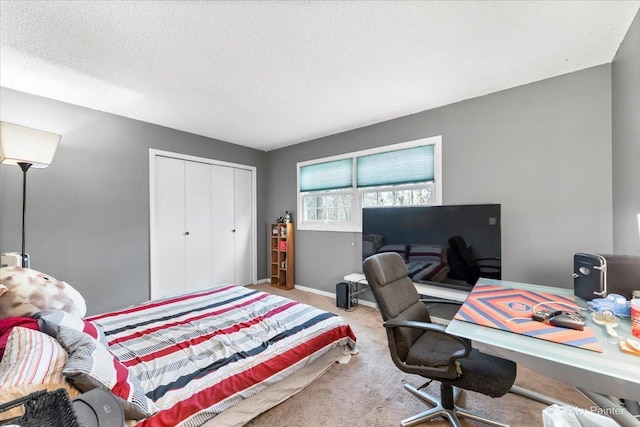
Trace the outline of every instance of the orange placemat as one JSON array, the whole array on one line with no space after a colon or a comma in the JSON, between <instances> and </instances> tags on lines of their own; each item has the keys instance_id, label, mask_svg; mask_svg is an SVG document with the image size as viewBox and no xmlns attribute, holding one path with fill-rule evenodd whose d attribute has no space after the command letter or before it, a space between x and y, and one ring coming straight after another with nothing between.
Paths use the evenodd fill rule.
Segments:
<instances>
[{"instance_id":1,"label":"orange placemat","mask_svg":"<svg viewBox=\"0 0 640 427\"><path fill-rule=\"evenodd\" d=\"M598 342L593 330L587 325L582 331L557 327L531 319L532 310L554 310L577 311L578 307L573 296L560 296L544 292L534 292L495 285L476 285L454 318L460 320L545 340L598 352L602 352L602 348Z\"/></svg>"}]
</instances>

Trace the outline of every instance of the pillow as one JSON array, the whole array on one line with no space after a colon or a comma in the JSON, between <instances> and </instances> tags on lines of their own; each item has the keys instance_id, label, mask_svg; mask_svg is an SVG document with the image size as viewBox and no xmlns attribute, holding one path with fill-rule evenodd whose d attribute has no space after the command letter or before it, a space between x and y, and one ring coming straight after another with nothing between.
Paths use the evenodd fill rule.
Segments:
<instances>
[{"instance_id":1,"label":"pillow","mask_svg":"<svg viewBox=\"0 0 640 427\"><path fill-rule=\"evenodd\" d=\"M67 361L67 353L57 340L39 331L16 326L12 328L3 357L0 363L0 383L4 387L23 384L64 383L63 369Z\"/></svg>"},{"instance_id":2,"label":"pillow","mask_svg":"<svg viewBox=\"0 0 640 427\"><path fill-rule=\"evenodd\" d=\"M416 259L423 259L427 258L436 260L447 264L446 251L443 246L435 245L411 244L408 256L409 260Z\"/></svg>"},{"instance_id":3,"label":"pillow","mask_svg":"<svg viewBox=\"0 0 640 427\"><path fill-rule=\"evenodd\" d=\"M0 295L0 319L10 317L31 317L41 310L54 309L59 309L82 318L86 313L86 303L80 294L70 285L35 270L13 266L0 268L0 284L6 288Z\"/></svg>"},{"instance_id":4,"label":"pillow","mask_svg":"<svg viewBox=\"0 0 640 427\"><path fill-rule=\"evenodd\" d=\"M366 241L362 241L362 253L364 257L367 257L372 255L376 253L376 250L373 242Z\"/></svg>"},{"instance_id":5,"label":"pillow","mask_svg":"<svg viewBox=\"0 0 640 427\"><path fill-rule=\"evenodd\" d=\"M0 389L0 406L30 394L41 390L52 391L62 388L66 389L71 399L72 399L80 395L80 391L70 384L65 382L65 383L26 384L7 387L1 386ZM0 421L2 421L21 416L24 414L24 408L20 406L7 411L0 412Z\"/></svg>"},{"instance_id":6,"label":"pillow","mask_svg":"<svg viewBox=\"0 0 640 427\"><path fill-rule=\"evenodd\" d=\"M97 340L106 347L108 347L108 342L101 327L90 322L77 317L61 310L46 310L38 313L34 316L37 320L39 330L57 339L59 329L61 326L68 327L77 331L85 333Z\"/></svg>"},{"instance_id":7,"label":"pillow","mask_svg":"<svg viewBox=\"0 0 640 427\"><path fill-rule=\"evenodd\" d=\"M36 320L32 318L26 317L11 317L13 318L0 319L0 360L2 357L11 331L14 327L19 326L30 329L34 330L38 330L38 324Z\"/></svg>"},{"instance_id":8,"label":"pillow","mask_svg":"<svg viewBox=\"0 0 640 427\"><path fill-rule=\"evenodd\" d=\"M97 387L103 390L112 392L123 407L126 419L138 419L145 418L153 414L156 410L155 406L152 401L148 399L138 378L114 356L98 341L86 334L64 326L60 326L58 332L58 339L69 354L69 359L62 372L76 387L85 392Z\"/></svg>"},{"instance_id":9,"label":"pillow","mask_svg":"<svg viewBox=\"0 0 640 427\"><path fill-rule=\"evenodd\" d=\"M362 236L363 244L363 248L367 244L366 246L372 248L372 252L370 254L376 253L379 249L379 248L383 246L384 242L384 236L377 234L367 234Z\"/></svg>"},{"instance_id":10,"label":"pillow","mask_svg":"<svg viewBox=\"0 0 640 427\"><path fill-rule=\"evenodd\" d=\"M385 245L381 247L380 248L377 252L379 253L388 252L395 252L399 254L406 260L407 258L407 249L406 245L398 244L394 244L390 245Z\"/></svg>"}]
</instances>

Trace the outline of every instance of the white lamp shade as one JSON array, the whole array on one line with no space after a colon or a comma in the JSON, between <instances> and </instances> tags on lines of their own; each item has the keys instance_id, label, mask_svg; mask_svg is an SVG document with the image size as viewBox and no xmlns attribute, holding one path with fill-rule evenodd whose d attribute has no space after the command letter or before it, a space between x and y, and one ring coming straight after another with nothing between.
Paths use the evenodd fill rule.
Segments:
<instances>
[{"instance_id":1,"label":"white lamp shade","mask_svg":"<svg viewBox=\"0 0 640 427\"><path fill-rule=\"evenodd\" d=\"M32 168L45 168L51 163L61 136L56 134L22 126L7 122L0 122L0 163L5 164L16 165L21 162L32 164Z\"/></svg>"}]
</instances>

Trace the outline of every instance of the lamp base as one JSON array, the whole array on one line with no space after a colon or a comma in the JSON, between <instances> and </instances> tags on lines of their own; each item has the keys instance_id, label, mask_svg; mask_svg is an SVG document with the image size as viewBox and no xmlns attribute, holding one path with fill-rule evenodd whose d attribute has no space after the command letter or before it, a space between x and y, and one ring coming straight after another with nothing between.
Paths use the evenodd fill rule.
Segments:
<instances>
[{"instance_id":1,"label":"lamp base","mask_svg":"<svg viewBox=\"0 0 640 427\"><path fill-rule=\"evenodd\" d=\"M1 254L0 259L0 267L20 266L24 268L30 268L30 258L29 254L21 254L18 252L7 252Z\"/></svg>"}]
</instances>

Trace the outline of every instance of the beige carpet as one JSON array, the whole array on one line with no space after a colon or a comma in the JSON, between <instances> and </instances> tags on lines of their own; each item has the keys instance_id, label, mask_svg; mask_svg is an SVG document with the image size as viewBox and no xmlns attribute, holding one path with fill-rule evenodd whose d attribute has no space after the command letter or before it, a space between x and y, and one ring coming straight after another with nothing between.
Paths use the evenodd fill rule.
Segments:
<instances>
[{"instance_id":1,"label":"beige carpet","mask_svg":"<svg viewBox=\"0 0 640 427\"><path fill-rule=\"evenodd\" d=\"M335 427L368 426L400 426L400 420L421 412L428 408L405 390L402 384L408 382L417 386L422 385L425 381L422 377L401 372L391 361L380 314L376 309L360 306L349 312L336 308L334 299L294 289L288 291L276 289L266 284L253 286L260 290L280 295L339 314L349 322L358 340L357 346L359 353L346 365L336 365L314 383L285 402L253 419L247 426L256 427L277 427L320 426ZM463 391L457 403L461 407L471 408L478 414L517 426L542 426L542 411L546 405L512 394L495 399L476 393ZM592 403L573 387L519 366L516 384L588 409ZM441 418L423 425L437 427L450 425ZM434 382L426 389L432 394L439 395L439 383ZM463 425L475 426L479 424L462 419Z\"/></svg>"}]
</instances>

